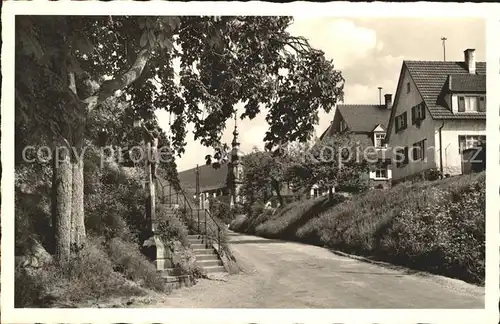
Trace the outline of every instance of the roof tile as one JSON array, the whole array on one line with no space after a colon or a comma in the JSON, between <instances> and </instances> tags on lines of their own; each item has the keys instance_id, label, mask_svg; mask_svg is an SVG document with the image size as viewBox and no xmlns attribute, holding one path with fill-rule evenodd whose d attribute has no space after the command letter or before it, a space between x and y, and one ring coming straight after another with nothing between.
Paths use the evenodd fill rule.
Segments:
<instances>
[{"instance_id":1,"label":"roof tile","mask_svg":"<svg viewBox=\"0 0 500 324\"><path fill-rule=\"evenodd\" d=\"M452 87L454 80L464 80L467 84L474 83L473 88L480 88L483 81L480 76L486 76L486 62L476 62L476 75L469 74L467 67L464 62L425 61L403 61L407 68L422 96L428 108L431 115L434 119L486 119L486 113L453 113L448 109L440 96L446 83L448 82L449 75L453 75L452 80Z\"/></svg>"},{"instance_id":2,"label":"roof tile","mask_svg":"<svg viewBox=\"0 0 500 324\"><path fill-rule=\"evenodd\" d=\"M474 75L469 74L465 75L449 75L449 87L451 91L456 92L486 92L486 75Z\"/></svg>"},{"instance_id":3,"label":"roof tile","mask_svg":"<svg viewBox=\"0 0 500 324\"><path fill-rule=\"evenodd\" d=\"M377 125L382 125L385 129L388 124L391 110L386 108L385 105L357 105L341 104L337 106L337 108L344 119L350 131L355 132L372 132Z\"/></svg>"}]
</instances>

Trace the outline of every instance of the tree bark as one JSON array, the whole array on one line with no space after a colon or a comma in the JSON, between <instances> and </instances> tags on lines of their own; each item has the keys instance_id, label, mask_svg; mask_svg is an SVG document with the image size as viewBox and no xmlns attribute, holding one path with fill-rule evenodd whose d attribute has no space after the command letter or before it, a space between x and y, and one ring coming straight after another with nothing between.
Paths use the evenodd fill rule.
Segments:
<instances>
[{"instance_id":1,"label":"tree bark","mask_svg":"<svg viewBox=\"0 0 500 324\"><path fill-rule=\"evenodd\" d=\"M71 223L72 201L72 168L69 149L65 149L62 145L56 147L57 154L53 158L53 170L54 174L52 187L53 193L52 200L54 216L55 240L55 255L58 262L65 262L69 260L71 249Z\"/></svg>"},{"instance_id":2,"label":"tree bark","mask_svg":"<svg viewBox=\"0 0 500 324\"><path fill-rule=\"evenodd\" d=\"M87 98L82 101L87 104L87 110L90 111L94 109L97 105L101 103L106 99L111 96L118 90L123 89L128 86L134 82L139 78L143 71L149 59L149 51L146 49L142 49L139 53L134 63L129 70L114 79L105 81L102 85L98 94Z\"/></svg>"},{"instance_id":3,"label":"tree bark","mask_svg":"<svg viewBox=\"0 0 500 324\"><path fill-rule=\"evenodd\" d=\"M77 252L81 250L85 242L86 234L85 229L84 206L84 157L82 153L84 140L83 141L87 111L86 106L78 106L79 111L78 112L81 117L80 122L76 127L74 134L74 147L71 148L72 188L71 218L70 241L70 246L73 251ZM69 88L78 98L74 72L69 72Z\"/></svg>"},{"instance_id":4,"label":"tree bark","mask_svg":"<svg viewBox=\"0 0 500 324\"><path fill-rule=\"evenodd\" d=\"M84 211L84 181L83 156L82 159L75 159L72 164L72 195L71 224L71 246L73 251L77 252L81 250L85 244L86 235Z\"/></svg>"}]
</instances>

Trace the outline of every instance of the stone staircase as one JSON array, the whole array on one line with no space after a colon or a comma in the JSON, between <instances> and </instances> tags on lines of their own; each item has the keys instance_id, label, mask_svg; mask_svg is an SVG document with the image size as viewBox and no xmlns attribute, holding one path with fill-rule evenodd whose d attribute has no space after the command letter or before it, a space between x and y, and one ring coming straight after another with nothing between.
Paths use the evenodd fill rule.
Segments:
<instances>
[{"instance_id":1,"label":"stone staircase","mask_svg":"<svg viewBox=\"0 0 500 324\"><path fill-rule=\"evenodd\" d=\"M211 246L207 247L205 243L205 239L204 236L197 234L191 234L188 236L189 240L190 248L193 250L196 260L197 265L201 266L205 271L208 275L210 273L225 272L225 269L215 249Z\"/></svg>"},{"instance_id":2,"label":"stone staircase","mask_svg":"<svg viewBox=\"0 0 500 324\"><path fill-rule=\"evenodd\" d=\"M196 264L202 267L207 275L217 273L222 273L226 272L222 262L215 248L206 244L207 240L205 235L196 233L191 230L188 230L188 236L189 248L192 250L196 260ZM195 283L194 279L189 275L183 274L177 269L173 267L172 257L167 250L160 254L166 257L159 258L155 261L158 271L161 271L163 276L167 282L167 284L173 288L177 288L185 286L190 286ZM175 210L180 207L175 205L169 205L166 211L166 217L174 217L181 221L187 229L188 229L187 220L179 217ZM162 243L158 242L157 246Z\"/></svg>"}]
</instances>

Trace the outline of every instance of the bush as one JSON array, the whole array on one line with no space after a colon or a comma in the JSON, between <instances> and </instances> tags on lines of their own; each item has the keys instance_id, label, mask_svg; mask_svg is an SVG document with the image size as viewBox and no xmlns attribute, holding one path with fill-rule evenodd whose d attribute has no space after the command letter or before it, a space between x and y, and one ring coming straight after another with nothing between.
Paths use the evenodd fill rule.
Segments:
<instances>
[{"instance_id":1,"label":"bush","mask_svg":"<svg viewBox=\"0 0 500 324\"><path fill-rule=\"evenodd\" d=\"M157 212L157 216L159 220L158 225L158 231L162 241L168 249L172 252L174 267L178 272L180 274L189 274L196 278L202 277L205 275L203 269L196 264L195 256L189 248L188 229L182 220L187 220L187 210L183 208L176 209L173 215L168 205L158 205Z\"/></svg>"},{"instance_id":2,"label":"bush","mask_svg":"<svg viewBox=\"0 0 500 324\"><path fill-rule=\"evenodd\" d=\"M125 295L130 296L142 295L146 292L137 286L129 282L121 275L115 272L112 263L102 248L100 244L89 243L80 253L73 255L69 261L62 265L48 264L39 269L25 268L17 268L15 276L15 307L47 307L74 306L91 301L95 303L106 298Z\"/></svg>"},{"instance_id":3,"label":"bush","mask_svg":"<svg viewBox=\"0 0 500 324\"><path fill-rule=\"evenodd\" d=\"M158 205L157 208L156 215L158 222L157 229L161 238L164 243L170 247L172 247L171 244L175 241L181 242L183 246L188 246L189 243L188 238L188 231L186 225L180 220L184 218L183 213L186 211L179 209L177 209L174 214L171 214L171 209L166 205Z\"/></svg>"},{"instance_id":4,"label":"bush","mask_svg":"<svg viewBox=\"0 0 500 324\"><path fill-rule=\"evenodd\" d=\"M43 296L44 286L42 282L37 277L30 275L26 269L22 268L16 268L15 275L14 300L14 308L30 308L44 306L42 298Z\"/></svg>"},{"instance_id":5,"label":"bush","mask_svg":"<svg viewBox=\"0 0 500 324\"><path fill-rule=\"evenodd\" d=\"M134 240L136 235L132 234L128 225L125 219L126 215L129 211L129 206L121 202L117 194L116 189L109 185L102 185L93 193L86 196L85 203L85 225L88 232L95 236L101 236L108 240L118 237L128 240Z\"/></svg>"},{"instance_id":6,"label":"bush","mask_svg":"<svg viewBox=\"0 0 500 324\"><path fill-rule=\"evenodd\" d=\"M425 263L425 269L470 281L480 283L484 282L485 238L485 181L479 181L458 186L450 184L450 191L446 192L439 188L431 188L427 189L428 203L422 208L405 208L391 222L387 227L381 240L382 250L393 258L416 267L421 267L421 263Z\"/></svg>"},{"instance_id":7,"label":"bush","mask_svg":"<svg viewBox=\"0 0 500 324\"><path fill-rule=\"evenodd\" d=\"M440 170L433 168L428 171L426 175L426 179L430 181L434 181L442 178L443 176Z\"/></svg>"},{"instance_id":8,"label":"bush","mask_svg":"<svg viewBox=\"0 0 500 324\"><path fill-rule=\"evenodd\" d=\"M250 216L257 216L263 213L265 207L265 203L261 201L256 201L250 208Z\"/></svg>"},{"instance_id":9,"label":"bush","mask_svg":"<svg viewBox=\"0 0 500 324\"><path fill-rule=\"evenodd\" d=\"M102 173L100 182L94 185L92 192L87 194L85 198L85 207L86 227L89 232L96 236L103 236L108 240L115 237L119 237L127 241L133 241L138 242L141 229L145 228L145 193L139 179L131 176L123 169L106 168Z\"/></svg>"},{"instance_id":10,"label":"bush","mask_svg":"<svg viewBox=\"0 0 500 324\"><path fill-rule=\"evenodd\" d=\"M129 280L131 280L146 288L162 292L167 290L164 280L158 272L155 267L140 251L137 245L131 242L126 242L119 238L114 238L107 244L107 249L110 259L114 266L114 270L121 273Z\"/></svg>"},{"instance_id":11,"label":"bush","mask_svg":"<svg viewBox=\"0 0 500 324\"><path fill-rule=\"evenodd\" d=\"M210 210L211 215L222 221L224 224L228 224L233 220L234 216L233 210L230 209L230 205L224 202L218 200L214 198L210 198L209 202Z\"/></svg>"},{"instance_id":12,"label":"bush","mask_svg":"<svg viewBox=\"0 0 500 324\"><path fill-rule=\"evenodd\" d=\"M205 276L204 269L196 263L195 257L192 251L178 242L176 242L173 244L172 251L175 255L174 260L174 267L178 272L178 273L182 275L186 274L191 275L195 278L200 278ZM175 244L175 243L179 243L180 244Z\"/></svg>"},{"instance_id":13,"label":"bush","mask_svg":"<svg viewBox=\"0 0 500 324\"><path fill-rule=\"evenodd\" d=\"M64 292L65 298L73 302L80 302L88 300L93 300L98 301L106 298L124 295L142 295L143 291L127 282L124 277L115 272L113 264L106 253L102 251L99 245L93 244L88 244L85 249L76 255L74 255L68 263L63 265L61 270L64 277L68 278L68 285Z\"/></svg>"}]
</instances>

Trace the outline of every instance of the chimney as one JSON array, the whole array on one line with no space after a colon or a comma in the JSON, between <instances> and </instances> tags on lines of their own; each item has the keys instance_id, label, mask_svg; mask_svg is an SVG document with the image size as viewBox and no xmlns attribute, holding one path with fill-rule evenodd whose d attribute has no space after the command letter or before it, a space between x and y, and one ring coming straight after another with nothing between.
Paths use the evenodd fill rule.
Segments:
<instances>
[{"instance_id":1,"label":"chimney","mask_svg":"<svg viewBox=\"0 0 500 324\"><path fill-rule=\"evenodd\" d=\"M464 51L464 55L465 63L468 69L468 72L471 74L475 74L476 72L475 50L476 49L467 49Z\"/></svg>"},{"instance_id":2,"label":"chimney","mask_svg":"<svg viewBox=\"0 0 500 324\"><path fill-rule=\"evenodd\" d=\"M385 101L385 105L386 109L392 109L392 94L386 94L384 95Z\"/></svg>"}]
</instances>

